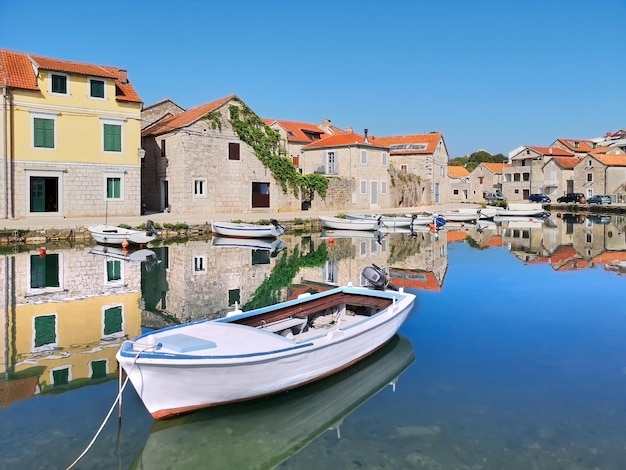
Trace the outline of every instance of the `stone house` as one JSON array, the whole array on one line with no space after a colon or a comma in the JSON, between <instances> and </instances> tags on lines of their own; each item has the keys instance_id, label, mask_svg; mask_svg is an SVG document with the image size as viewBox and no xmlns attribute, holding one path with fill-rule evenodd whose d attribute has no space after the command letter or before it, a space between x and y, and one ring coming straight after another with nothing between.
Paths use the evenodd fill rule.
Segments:
<instances>
[{"instance_id":1,"label":"stone house","mask_svg":"<svg viewBox=\"0 0 626 470\"><path fill-rule=\"evenodd\" d=\"M390 163L392 174L413 175L417 176L417 193L414 198L408 200L403 204L408 206L436 204L448 202L449 197L448 190L448 175L447 169L449 156L443 135L439 132L432 132L425 134L417 134L397 136L373 136L371 141L389 147ZM403 200L409 199L405 193Z\"/></svg>"},{"instance_id":2,"label":"stone house","mask_svg":"<svg viewBox=\"0 0 626 470\"><path fill-rule=\"evenodd\" d=\"M575 157L576 156L554 156L547 161L542 167L543 179L543 184L541 193L549 196L554 202L559 197L568 192L582 192L575 188L574 183L574 169L582 157Z\"/></svg>"},{"instance_id":3,"label":"stone house","mask_svg":"<svg viewBox=\"0 0 626 470\"><path fill-rule=\"evenodd\" d=\"M154 107L146 108L151 112L145 116L146 122L153 122L141 131L142 146L145 151L142 185L142 196L147 210L160 211L166 210L181 214L206 213L238 214L262 211L291 211L300 209L300 198L283 190L270 171L257 157L253 148L239 137L231 122L234 112L245 113L252 112L235 94L177 113L175 105L165 102L155 106L163 112L161 117Z\"/></svg>"},{"instance_id":4,"label":"stone house","mask_svg":"<svg viewBox=\"0 0 626 470\"><path fill-rule=\"evenodd\" d=\"M589 153L580 159L573 170L573 182L576 192L582 192L588 198L595 194L610 195L613 202L623 202L626 191L626 155L620 149L616 148L618 154L612 153Z\"/></svg>"},{"instance_id":5,"label":"stone house","mask_svg":"<svg viewBox=\"0 0 626 470\"><path fill-rule=\"evenodd\" d=\"M485 197L485 193L500 191L508 198L504 191L503 178L503 172L509 168L510 164L501 163L481 162L469 175L470 185L472 193L469 199L474 202L483 202Z\"/></svg>"},{"instance_id":6,"label":"stone house","mask_svg":"<svg viewBox=\"0 0 626 470\"><path fill-rule=\"evenodd\" d=\"M510 157L510 166L504 169L503 174L503 195L510 201L519 201L528 200L530 194L534 194L538 193L545 194L551 197L557 193L560 188L544 184L543 166L554 157L564 157L575 158L576 154L573 152L560 146L540 147L542 146L524 146L515 154Z\"/></svg>"},{"instance_id":7,"label":"stone house","mask_svg":"<svg viewBox=\"0 0 626 470\"><path fill-rule=\"evenodd\" d=\"M471 201L472 190L470 180L470 172L464 167L451 165L447 167L449 183L449 202L466 202Z\"/></svg>"},{"instance_id":8,"label":"stone house","mask_svg":"<svg viewBox=\"0 0 626 470\"><path fill-rule=\"evenodd\" d=\"M576 156L583 156L592 151L596 149L598 146L597 142L587 139L571 139L559 138L554 141L548 148L559 148L570 152Z\"/></svg>"},{"instance_id":9,"label":"stone house","mask_svg":"<svg viewBox=\"0 0 626 470\"><path fill-rule=\"evenodd\" d=\"M2 111L0 115L0 136L2 159L0 202L4 218L35 218L43 216L73 217L117 215L138 215L140 211L140 188L141 166L140 138L141 100L128 78L126 70L116 67L81 63L0 49L0 86L2 90Z\"/></svg>"}]
</instances>

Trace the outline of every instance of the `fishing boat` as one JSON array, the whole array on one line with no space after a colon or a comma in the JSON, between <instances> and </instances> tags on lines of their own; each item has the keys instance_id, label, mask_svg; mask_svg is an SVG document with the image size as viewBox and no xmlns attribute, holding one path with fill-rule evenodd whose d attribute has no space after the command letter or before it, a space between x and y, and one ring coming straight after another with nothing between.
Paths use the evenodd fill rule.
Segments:
<instances>
[{"instance_id":1,"label":"fishing boat","mask_svg":"<svg viewBox=\"0 0 626 470\"><path fill-rule=\"evenodd\" d=\"M513 203L509 203L507 207L508 208L496 207L496 216L503 217L507 217L511 216L518 217L534 217L543 215L547 213L542 204L540 203L523 203L517 204Z\"/></svg>"},{"instance_id":2,"label":"fishing boat","mask_svg":"<svg viewBox=\"0 0 626 470\"><path fill-rule=\"evenodd\" d=\"M415 361L413 346L407 338L396 334L388 343L365 359L341 372L288 393L214 409L207 409L183 416L154 422L143 448L130 468L135 469L161 468L164 462L185 462L187 468L204 468L211 461L211 468L232 469L267 469L274 468L306 447L327 431L332 430L341 438L341 424L344 419L375 396L390 399L402 376Z\"/></svg>"},{"instance_id":3,"label":"fishing boat","mask_svg":"<svg viewBox=\"0 0 626 470\"><path fill-rule=\"evenodd\" d=\"M145 230L138 230L105 224L95 225L87 227L87 229L98 244L123 246L134 245L144 245L158 238L158 234L151 219L146 221Z\"/></svg>"},{"instance_id":4,"label":"fishing boat","mask_svg":"<svg viewBox=\"0 0 626 470\"><path fill-rule=\"evenodd\" d=\"M323 227L328 229L343 230L351 230L374 231L378 230L381 225L380 221L377 219L365 219L361 220L353 219L341 218L330 216L318 216Z\"/></svg>"},{"instance_id":5,"label":"fishing boat","mask_svg":"<svg viewBox=\"0 0 626 470\"><path fill-rule=\"evenodd\" d=\"M232 237L212 236L212 246L217 247L240 248L245 248L253 250L269 251L272 254L276 254L285 249L286 249L286 245L279 239L265 238L238 238Z\"/></svg>"},{"instance_id":6,"label":"fishing boat","mask_svg":"<svg viewBox=\"0 0 626 470\"><path fill-rule=\"evenodd\" d=\"M348 213L345 218L352 220L367 220L375 222L380 220L380 226L388 228L388 229L404 227L410 227L412 223L413 217L411 216L394 216L376 215L372 215L352 214Z\"/></svg>"},{"instance_id":7,"label":"fishing boat","mask_svg":"<svg viewBox=\"0 0 626 470\"><path fill-rule=\"evenodd\" d=\"M413 215L413 227L420 225L424 225L438 229L442 227L446 224L447 220L438 213L431 213L433 214L419 215Z\"/></svg>"},{"instance_id":8,"label":"fishing boat","mask_svg":"<svg viewBox=\"0 0 626 470\"><path fill-rule=\"evenodd\" d=\"M284 233L284 227L278 223L277 219L271 219L269 224L260 224L242 223L215 221L211 222L212 232L215 234L228 237L247 238L252 238L256 239L263 238L276 238Z\"/></svg>"},{"instance_id":9,"label":"fishing boat","mask_svg":"<svg viewBox=\"0 0 626 470\"><path fill-rule=\"evenodd\" d=\"M304 294L295 299L246 312L236 311L222 318L178 325L146 333L124 343L116 357L147 409L156 420L199 409L258 398L293 389L343 370L374 352L394 336L413 308L415 295L396 288L389 281L385 270L373 265L365 267L361 275L369 286L345 285L314 294Z\"/></svg>"}]
</instances>

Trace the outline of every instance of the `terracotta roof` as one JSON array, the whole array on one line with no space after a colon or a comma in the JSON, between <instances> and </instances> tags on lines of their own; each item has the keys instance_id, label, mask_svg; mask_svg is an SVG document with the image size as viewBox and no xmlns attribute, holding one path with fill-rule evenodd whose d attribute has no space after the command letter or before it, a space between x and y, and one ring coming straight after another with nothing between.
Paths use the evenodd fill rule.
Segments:
<instances>
[{"instance_id":1,"label":"terracotta roof","mask_svg":"<svg viewBox=\"0 0 626 470\"><path fill-rule=\"evenodd\" d=\"M557 156L552 158L552 160L560 166L561 168L566 169L573 169L578 163L582 158L580 157L575 157L571 156L565 157Z\"/></svg>"},{"instance_id":2,"label":"terracotta roof","mask_svg":"<svg viewBox=\"0 0 626 470\"><path fill-rule=\"evenodd\" d=\"M499 174L503 172L504 167L509 167L512 165L504 163L482 162L481 165L482 165L486 168L493 173Z\"/></svg>"},{"instance_id":3,"label":"terracotta roof","mask_svg":"<svg viewBox=\"0 0 626 470\"><path fill-rule=\"evenodd\" d=\"M626 166L626 155L622 155L600 154L592 154L593 158L599 161L603 164L607 166Z\"/></svg>"},{"instance_id":4,"label":"terracotta roof","mask_svg":"<svg viewBox=\"0 0 626 470\"><path fill-rule=\"evenodd\" d=\"M393 285L400 287L425 290L437 292L441 291L441 287L437 279L432 271L428 271L417 269L411 269L393 268L393 267L389 269L389 277Z\"/></svg>"},{"instance_id":5,"label":"terracotta roof","mask_svg":"<svg viewBox=\"0 0 626 470\"><path fill-rule=\"evenodd\" d=\"M313 141L310 134L316 134L321 138L340 133L346 133L343 130L335 126L329 126L332 131L328 134L324 128L316 124L284 120L264 118L263 122L269 126L277 122L287 133L287 142L308 143Z\"/></svg>"},{"instance_id":6,"label":"terracotta roof","mask_svg":"<svg viewBox=\"0 0 626 470\"><path fill-rule=\"evenodd\" d=\"M0 382L0 408L6 407L13 402L18 400L30 398L35 395L39 381L38 375L26 378L18 379Z\"/></svg>"},{"instance_id":7,"label":"terracotta roof","mask_svg":"<svg viewBox=\"0 0 626 470\"><path fill-rule=\"evenodd\" d=\"M234 99L237 95L231 95L226 97L204 104L188 110L161 120L142 131L142 137L149 135L158 135L182 128L186 127L200 119L208 113L217 109Z\"/></svg>"},{"instance_id":8,"label":"terracotta roof","mask_svg":"<svg viewBox=\"0 0 626 470\"><path fill-rule=\"evenodd\" d=\"M128 80L126 70L113 67L90 64L54 59L41 56L4 50L0 50L0 83L11 88L37 90L36 68L53 71L103 78L115 79L116 91L116 100L141 103L140 98Z\"/></svg>"},{"instance_id":9,"label":"terracotta roof","mask_svg":"<svg viewBox=\"0 0 626 470\"><path fill-rule=\"evenodd\" d=\"M503 246L504 242L501 236L492 236L482 244L482 247L490 247Z\"/></svg>"},{"instance_id":10,"label":"terracotta roof","mask_svg":"<svg viewBox=\"0 0 626 470\"><path fill-rule=\"evenodd\" d=\"M468 170L464 167L462 166L458 166L450 165L447 167L448 171L448 176L452 178L461 178L469 175L470 174Z\"/></svg>"},{"instance_id":11,"label":"terracotta roof","mask_svg":"<svg viewBox=\"0 0 626 470\"><path fill-rule=\"evenodd\" d=\"M467 236L469 236L467 232L462 230L447 230L447 242L450 243L463 241L469 237Z\"/></svg>"},{"instance_id":12,"label":"terracotta roof","mask_svg":"<svg viewBox=\"0 0 626 470\"><path fill-rule=\"evenodd\" d=\"M379 143L370 138L365 143L365 138L361 135L353 132L351 133L344 133L326 137L318 141L313 142L303 147L303 149L325 148L340 147L345 147L353 145L374 147L379 148L388 148L388 146Z\"/></svg>"},{"instance_id":13,"label":"terracotta roof","mask_svg":"<svg viewBox=\"0 0 626 470\"><path fill-rule=\"evenodd\" d=\"M573 152L563 149L559 147L553 147L531 146L527 146L527 148L531 149L538 153L542 155L555 156L568 156L572 157L574 156Z\"/></svg>"},{"instance_id":14,"label":"terracotta roof","mask_svg":"<svg viewBox=\"0 0 626 470\"><path fill-rule=\"evenodd\" d=\"M593 258L593 262L600 264L613 264L622 261L626 261L626 251L606 251L597 256Z\"/></svg>"},{"instance_id":15,"label":"terracotta roof","mask_svg":"<svg viewBox=\"0 0 626 470\"><path fill-rule=\"evenodd\" d=\"M442 134L439 132L432 132L427 134L419 134L396 136L372 136L371 140L374 141L380 145L390 147L390 153L395 155L398 154L433 154L437 145L442 138ZM410 148L402 148L402 145L406 147L411 146ZM400 147L396 149L392 147L396 146Z\"/></svg>"},{"instance_id":16,"label":"terracotta roof","mask_svg":"<svg viewBox=\"0 0 626 470\"><path fill-rule=\"evenodd\" d=\"M587 152L593 149L593 143L591 140L581 139L568 139L560 138L555 141L564 146L573 152ZM578 147L576 147L575 143L578 143Z\"/></svg>"}]
</instances>

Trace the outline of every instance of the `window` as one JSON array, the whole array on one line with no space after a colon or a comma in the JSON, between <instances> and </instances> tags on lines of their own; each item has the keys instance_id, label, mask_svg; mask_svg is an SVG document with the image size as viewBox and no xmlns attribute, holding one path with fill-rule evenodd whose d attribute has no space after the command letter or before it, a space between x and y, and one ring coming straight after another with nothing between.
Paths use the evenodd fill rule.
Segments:
<instances>
[{"instance_id":1,"label":"window","mask_svg":"<svg viewBox=\"0 0 626 470\"><path fill-rule=\"evenodd\" d=\"M107 124L105 123L103 128L104 136L104 152L121 152L121 125L117 124Z\"/></svg>"},{"instance_id":2,"label":"window","mask_svg":"<svg viewBox=\"0 0 626 470\"><path fill-rule=\"evenodd\" d=\"M56 319L55 313L50 315L45 315L34 317L34 328L35 332L34 339L34 348L38 348L46 346L57 346Z\"/></svg>"},{"instance_id":3,"label":"window","mask_svg":"<svg viewBox=\"0 0 626 470\"><path fill-rule=\"evenodd\" d=\"M90 93L90 97L94 98L98 98L105 99L105 83L103 80L95 79L89 79Z\"/></svg>"},{"instance_id":4,"label":"window","mask_svg":"<svg viewBox=\"0 0 626 470\"><path fill-rule=\"evenodd\" d=\"M107 270L107 282L113 282L122 280L122 269L121 260L107 260L106 268Z\"/></svg>"},{"instance_id":5,"label":"window","mask_svg":"<svg viewBox=\"0 0 626 470\"><path fill-rule=\"evenodd\" d=\"M337 165L336 154L332 151L328 151L330 152L326 152L325 163L325 174L337 174L338 170Z\"/></svg>"},{"instance_id":6,"label":"window","mask_svg":"<svg viewBox=\"0 0 626 470\"><path fill-rule=\"evenodd\" d=\"M122 181L121 177L107 177L106 182L106 199L112 200L110 199L120 200L122 192Z\"/></svg>"},{"instance_id":7,"label":"window","mask_svg":"<svg viewBox=\"0 0 626 470\"><path fill-rule=\"evenodd\" d=\"M270 206L270 187L269 183L261 182L252 182L252 208L262 207L269 208Z\"/></svg>"},{"instance_id":8,"label":"window","mask_svg":"<svg viewBox=\"0 0 626 470\"><path fill-rule=\"evenodd\" d=\"M39 118L35 117L33 121L34 127L34 147L39 148L54 148L54 134L55 136L54 126L55 120L48 118Z\"/></svg>"},{"instance_id":9,"label":"window","mask_svg":"<svg viewBox=\"0 0 626 470\"><path fill-rule=\"evenodd\" d=\"M195 179L194 182L193 193L194 197L205 197L206 195L206 189L207 183L206 179Z\"/></svg>"},{"instance_id":10,"label":"window","mask_svg":"<svg viewBox=\"0 0 626 470\"><path fill-rule=\"evenodd\" d=\"M104 336L110 336L119 333L123 333L123 321L122 306L116 306L105 309L104 314Z\"/></svg>"},{"instance_id":11,"label":"window","mask_svg":"<svg viewBox=\"0 0 626 470\"><path fill-rule=\"evenodd\" d=\"M361 156L360 158L361 164L367 164L367 150L361 150Z\"/></svg>"},{"instance_id":12,"label":"window","mask_svg":"<svg viewBox=\"0 0 626 470\"><path fill-rule=\"evenodd\" d=\"M513 176L513 181L519 182L520 180L520 175L519 173L515 173Z\"/></svg>"},{"instance_id":13,"label":"window","mask_svg":"<svg viewBox=\"0 0 626 470\"><path fill-rule=\"evenodd\" d=\"M67 95L68 93L68 75L54 74L54 72L51 76L51 93Z\"/></svg>"},{"instance_id":14,"label":"window","mask_svg":"<svg viewBox=\"0 0 626 470\"><path fill-rule=\"evenodd\" d=\"M228 156L229 160L240 160L240 144L238 143L229 143L228 152L229 152Z\"/></svg>"},{"instance_id":15,"label":"window","mask_svg":"<svg viewBox=\"0 0 626 470\"><path fill-rule=\"evenodd\" d=\"M91 361L91 379L99 379L106 378L107 374L107 362L108 361L104 360Z\"/></svg>"},{"instance_id":16,"label":"window","mask_svg":"<svg viewBox=\"0 0 626 470\"><path fill-rule=\"evenodd\" d=\"M523 176L523 181L530 181L530 174L528 173L523 173L522 178Z\"/></svg>"},{"instance_id":17,"label":"window","mask_svg":"<svg viewBox=\"0 0 626 470\"><path fill-rule=\"evenodd\" d=\"M482 177L478 177L478 181L480 185L482 185L484 181L484 177L480 176Z\"/></svg>"},{"instance_id":18,"label":"window","mask_svg":"<svg viewBox=\"0 0 626 470\"><path fill-rule=\"evenodd\" d=\"M388 162L388 153L386 152L382 152L381 155L381 165L383 166L387 166Z\"/></svg>"},{"instance_id":19,"label":"window","mask_svg":"<svg viewBox=\"0 0 626 470\"><path fill-rule=\"evenodd\" d=\"M365 180L360 180L360 193L363 194L367 194L367 181Z\"/></svg>"},{"instance_id":20,"label":"window","mask_svg":"<svg viewBox=\"0 0 626 470\"><path fill-rule=\"evenodd\" d=\"M50 253L43 257L36 255L30 255L30 289L44 289L50 287L60 287L59 270L59 253Z\"/></svg>"},{"instance_id":21,"label":"window","mask_svg":"<svg viewBox=\"0 0 626 470\"><path fill-rule=\"evenodd\" d=\"M194 256L193 260L194 266L193 265L194 274L205 273L207 272L207 261L206 256Z\"/></svg>"},{"instance_id":22,"label":"window","mask_svg":"<svg viewBox=\"0 0 626 470\"><path fill-rule=\"evenodd\" d=\"M592 182L593 180L593 173L587 173L587 182Z\"/></svg>"},{"instance_id":23,"label":"window","mask_svg":"<svg viewBox=\"0 0 626 470\"><path fill-rule=\"evenodd\" d=\"M380 189L381 187L381 194L387 194L387 182L385 181L381 181L380 184L381 184Z\"/></svg>"},{"instance_id":24,"label":"window","mask_svg":"<svg viewBox=\"0 0 626 470\"><path fill-rule=\"evenodd\" d=\"M228 292L228 305L230 306L235 305L236 301L239 305L241 302L240 293L240 289L229 289Z\"/></svg>"},{"instance_id":25,"label":"window","mask_svg":"<svg viewBox=\"0 0 626 470\"><path fill-rule=\"evenodd\" d=\"M160 151L160 155L162 158L166 157L166 140L164 139L161 140Z\"/></svg>"},{"instance_id":26,"label":"window","mask_svg":"<svg viewBox=\"0 0 626 470\"><path fill-rule=\"evenodd\" d=\"M51 371L53 384L53 387L55 387L69 384L69 367L63 367L58 369L54 369Z\"/></svg>"},{"instance_id":27,"label":"window","mask_svg":"<svg viewBox=\"0 0 626 470\"><path fill-rule=\"evenodd\" d=\"M459 190L458 189L454 189L453 192L454 195L458 195L459 194Z\"/></svg>"},{"instance_id":28,"label":"window","mask_svg":"<svg viewBox=\"0 0 626 470\"><path fill-rule=\"evenodd\" d=\"M408 168L407 165L403 164L400 168L402 172L408 172Z\"/></svg>"}]
</instances>

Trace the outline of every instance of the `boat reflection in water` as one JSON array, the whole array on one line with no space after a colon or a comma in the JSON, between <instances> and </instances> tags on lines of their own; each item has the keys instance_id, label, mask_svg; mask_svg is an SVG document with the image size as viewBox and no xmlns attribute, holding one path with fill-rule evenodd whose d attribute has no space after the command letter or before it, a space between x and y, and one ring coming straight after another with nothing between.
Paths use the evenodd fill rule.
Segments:
<instances>
[{"instance_id":1,"label":"boat reflection in water","mask_svg":"<svg viewBox=\"0 0 626 470\"><path fill-rule=\"evenodd\" d=\"M398 378L416 360L411 342L401 335L395 335L387 344L367 358L344 371L322 380L289 392L254 401L203 410L171 420L155 422L142 452L133 465L135 469L151 469L168 467L196 469L209 465L213 468L273 468L304 448L327 430L336 428L339 436L339 426L343 419L390 384L394 390Z\"/></svg>"}]
</instances>

